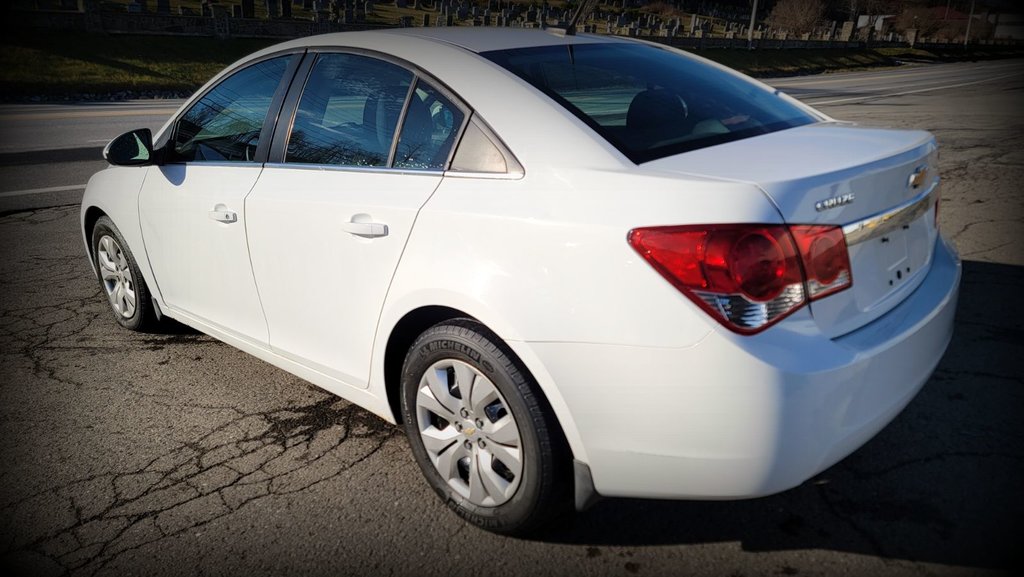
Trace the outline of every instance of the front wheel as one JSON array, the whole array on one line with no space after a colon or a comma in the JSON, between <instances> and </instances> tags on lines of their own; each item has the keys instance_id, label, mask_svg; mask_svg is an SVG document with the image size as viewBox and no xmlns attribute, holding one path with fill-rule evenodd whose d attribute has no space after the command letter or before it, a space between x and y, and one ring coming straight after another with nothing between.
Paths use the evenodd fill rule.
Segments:
<instances>
[{"instance_id":1,"label":"front wheel","mask_svg":"<svg viewBox=\"0 0 1024 577\"><path fill-rule=\"evenodd\" d=\"M112 221L104 215L98 219L92 231L92 241L93 255L101 287L108 300L115 318L120 325L131 330L140 331L152 330L158 323L149 292L136 261L122 235Z\"/></svg>"},{"instance_id":2,"label":"front wheel","mask_svg":"<svg viewBox=\"0 0 1024 577\"><path fill-rule=\"evenodd\" d=\"M522 534L536 529L552 518L568 511L571 504L571 458L559 426L537 385L497 337L477 322L459 319L436 325L419 336L405 358L402 376L402 408L404 424L412 451L431 486L459 516L478 526L497 533Z\"/></svg>"}]
</instances>

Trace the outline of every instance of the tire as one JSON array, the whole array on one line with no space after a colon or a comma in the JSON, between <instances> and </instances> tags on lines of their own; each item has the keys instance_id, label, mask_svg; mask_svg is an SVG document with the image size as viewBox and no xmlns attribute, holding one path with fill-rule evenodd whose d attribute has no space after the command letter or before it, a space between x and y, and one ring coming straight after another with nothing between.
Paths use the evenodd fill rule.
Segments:
<instances>
[{"instance_id":1,"label":"tire","mask_svg":"<svg viewBox=\"0 0 1024 577\"><path fill-rule=\"evenodd\" d=\"M428 482L454 512L474 525L495 533L523 535L536 531L555 518L571 511L572 487L571 456L560 428L538 386L498 337L475 321L460 319L444 322L425 331L414 343L405 358L402 375L402 414L411 449Z\"/></svg>"},{"instance_id":2,"label":"tire","mask_svg":"<svg viewBox=\"0 0 1024 577\"><path fill-rule=\"evenodd\" d=\"M101 289L106 297L116 320L121 326L134 331L147 332L157 328L158 322L148 288L135 259L119 230L108 217L102 216L97 221L92 232L92 253Z\"/></svg>"}]
</instances>

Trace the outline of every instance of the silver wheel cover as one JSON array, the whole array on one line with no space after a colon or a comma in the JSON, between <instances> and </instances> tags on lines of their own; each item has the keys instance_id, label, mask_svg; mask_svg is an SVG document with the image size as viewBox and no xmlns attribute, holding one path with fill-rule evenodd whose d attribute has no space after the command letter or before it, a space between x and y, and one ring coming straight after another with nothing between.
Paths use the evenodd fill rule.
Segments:
<instances>
[{"instance_id":1,"label":"silver wheel cover","mask_svg":"<svg viewBox=\"0 0 1024 577\"><path fill-rule=\"evenodd\" d=\"M489 379L469 364L455 359L445 359L435 363L427 369L420 381L416 399L417 420L422 442L433 464L442 477L453 490L477 506L492 507L505 503L516 493L522 475L523 459L519 430L505 399Z\"/></svg>"},{"instance_id":2,"label":"silver wheel cover","mask_svg":"<svg viewBox=\"0 0 1024 577\"><path fill-rule=\"evenodd\" d=\"M131 317L135 314L137 301L134 279L125 254L115 238L110 235L104 234L98 242L97 261L100 274L108 299L114 311L126 319Z\"/></svg>"}]
</instances>

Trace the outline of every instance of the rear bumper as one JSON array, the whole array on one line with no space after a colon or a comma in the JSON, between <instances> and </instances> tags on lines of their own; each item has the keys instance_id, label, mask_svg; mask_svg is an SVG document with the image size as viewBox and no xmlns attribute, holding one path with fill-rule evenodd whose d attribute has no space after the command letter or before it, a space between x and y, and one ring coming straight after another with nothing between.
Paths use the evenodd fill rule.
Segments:
<instances>
[{"instance_id":1,"label":"rear bumper","mask_svg":"<svg viewBox=\"0 0 1024 577\"><path fill-rule=\"evenodd\" d=\"M775 493L796 486L856 450L885 426L908 404L934 371L951 338L960 278L960 263L953 249L940 237L927 278L903 303L868 325L834 340L819 334L807 310L761 334L745 338L717 329L690 348L649 348L573 343L524 343L542 364L564 399L577 428L597 492L606 496L713 499L749 498Z\"/></svg>"}]
</instances>

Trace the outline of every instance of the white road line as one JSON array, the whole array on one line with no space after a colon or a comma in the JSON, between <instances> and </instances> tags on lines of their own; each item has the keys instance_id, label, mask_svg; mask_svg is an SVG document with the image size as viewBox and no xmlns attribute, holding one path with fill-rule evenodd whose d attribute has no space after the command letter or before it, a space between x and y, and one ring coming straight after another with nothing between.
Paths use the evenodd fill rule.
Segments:
<instances>
[{"instance_id":1,"label":"white road line","mask_svg":"<svg viewBox=\"0 0 1024 577\"><path fill-rule=\"evenodd\" d=\"M87 187L84 183L77 185L59 186L51 187L19 190L3 192L0 192L0 198L18 196L68 191L77 190L83 190Z\"/></svg>"},{"instance_id":2,"label":"white road line","mask_svg":"<svg viewBox=\"0 0 1024 577\"><path fill-rule=\"evenodd\" d=\"M908 78L933 76L940 77L947 77L961 70L965 70L970 74L979 74L995 72L1002 70L1019 68L1020 62L1015 59L1013 62L997 61L985 63L969 63L973 66L964 66L965 63L943 63L921 66L909 67L905 69L889 69L888 71L842 72L814 76L782 77L765 79L770 85L773 81L780 85L799 85L810 84L815 85L847 82L852 83L868 80L904 77Z\"/></svg>"},{"instance_id":3,"label":"white road line","mask_svg":"<svg viewBox=\"0 0 1024 577\"><path fill-rule=\"evenodd\" d=\"M886 93L823 101L808 101L815 105L824 105L886 98L945 89L954 88L985 83L1023 74L1024 72L1018 72L975 81L939 86L893 93Z\"/></svg>"}]
</instances>

